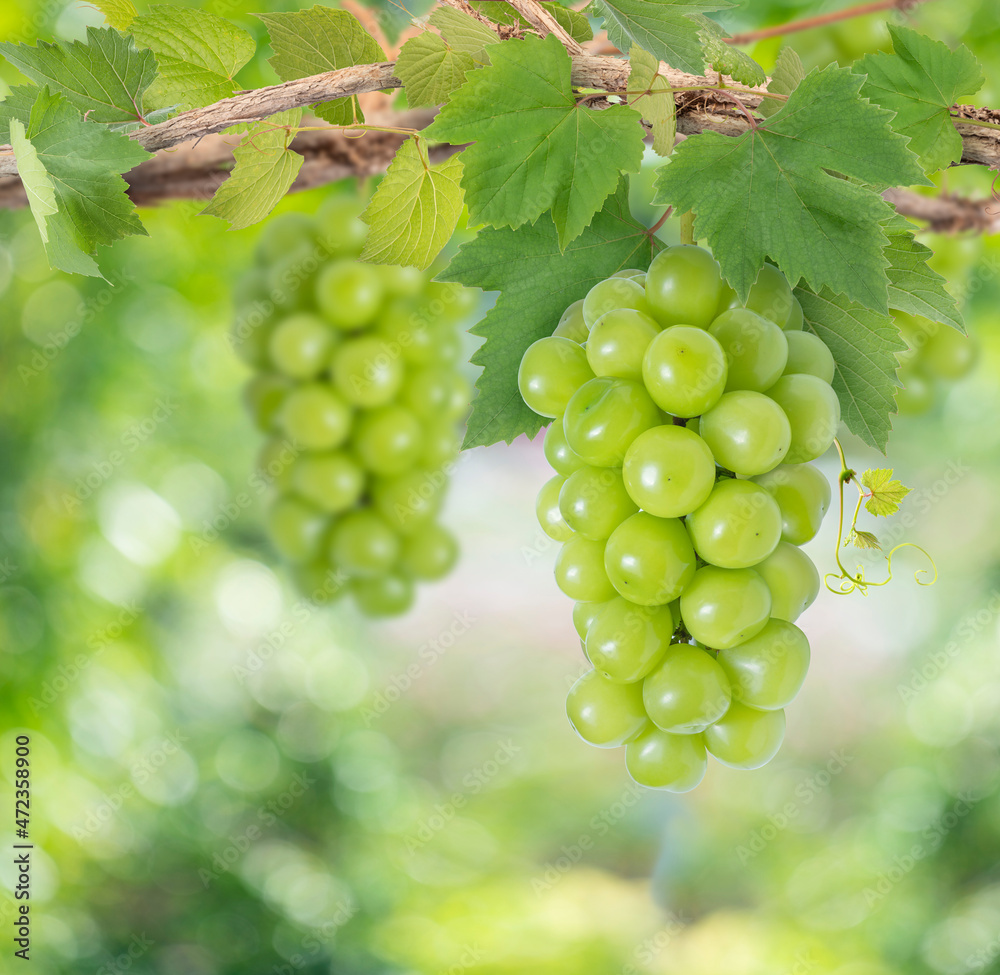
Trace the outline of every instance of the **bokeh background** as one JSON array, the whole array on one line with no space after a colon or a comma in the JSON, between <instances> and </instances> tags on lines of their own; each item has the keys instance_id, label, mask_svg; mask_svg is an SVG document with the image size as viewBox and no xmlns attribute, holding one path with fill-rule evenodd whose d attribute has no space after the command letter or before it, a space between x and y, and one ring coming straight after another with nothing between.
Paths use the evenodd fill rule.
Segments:
<instances>
[{"instance_id":1,"label":"bokeh background","mask_svg":"<svg viewBox=\"0 0 1000 975\"><path fill-rule=\"evenodd\" d=\"M444 516L465 550L458 568L444 583L424 587L412 613L387 623L364 621L346 601L324 609L303 604L265 541L262 498L249 480L260 441L240 403L247 371L227 342L235 283L251 264L257 229L233 234L186 202L142 213L151 238L128 240L102 259L110 284L49 272L28 213L0 213L0 769L11 796L13 735L30 728L33 744L33 966L44 973L491 975L681 975L879 975L1000 971L1000 529L1000 244L979 238L928 238L981 350L976 369L961 382L940 385L928 414L896 420L888 462L914 491L883 535L920 544L934 555L941 577L933 588L919 588L903 555L893 585L846 597L824 592L800 622L813 644L813 671L789 713L786 743L769 767L747 774L712 765L704 784L687 796L654 795L630 784L621 758L580 744L564 718L564 692L586 664L551 570L556 549L534 522L534 495L547 475L539 441L473 450L458 463ZM919 5L910 20L931 35L972 46L990 78L982 103L1000 103L1000 7L992 0L952 0ZM80 35L97 11L65 0L4 0L0 30L5 39ZM851 59L888 44L882 15L790 38L809 66ZM753 0L722 18L731 31L837 8L838 4ZM247 11L297 9L299 3L223 0L203 5L262 33ZM831 570L836 527L832 517L808 550L823 572ZM0 859L0 922L6 931L13 916L11 857ZM987 196L992 173L950 173L949 189ZM849 457L857 469L886 463L848 436ZM279 209L315 210L330 190L290 198ZM261 57L242 74L248 86L275 80ZM4 933L0 971L24 970ZM769 69L779 44L767 41L754 52ZM9 850L13 815L0 820L0 845ZM635 181L636 212L645 213L644 180ZM253 502L225 514L241 493Z\"/></svg>"}]
</instances>

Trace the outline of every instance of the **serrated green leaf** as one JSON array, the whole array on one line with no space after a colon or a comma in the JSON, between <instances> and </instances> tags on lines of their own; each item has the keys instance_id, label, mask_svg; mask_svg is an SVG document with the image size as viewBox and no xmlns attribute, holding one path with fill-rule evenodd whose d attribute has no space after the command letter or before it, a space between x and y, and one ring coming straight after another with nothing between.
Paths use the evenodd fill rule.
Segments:
<instances>
[{"instance_id":1,"label":"serrated green leaf","mask_svg":"<svg viewBox=\"0 0 1000 975\"><path fill-rule=\"evenodd\" d=\"M361 259L373 263L414 266L422 270L430 266L452 235L462 211L463 193L460 184L462 165L460 156L456 155L432 167L424 157L415 138L410 138L401 145L362 217L370 229Z\"/></svg>"},{"instance_id":2,"label":"serrated green leaf","mask_svg":"<svg viewBox=\"0 0 1000 975\"><path fill-rule=\"evenodd\" d=\"M887 271L889 279L889 307L895 311L901 311L947 325L964 333L963 321L955 299L946 291L944 278L927 265L927 260L932 254L931 250L916 240L912 231L887 228L889 243L884 253L891 263Z\"/></svg>"},{"instance_id":3,"label":"serrated green leaf","mask_svg":"<svg viewBox=\"0 0 1000 975\"><path fill-rule=\"evenodd\" d=\"M149 96L160 106L175 105L182 109L201 107L232 95L237 88L234 78L237 73L256 53L256 42L248 33L222 17L195 8L170 5L156 5L147 14L137 17L132 27L132 33L137 43L155 52L160 74Z\"/></svg>"},{"instance_id":4,"label":"serrated green leaf","mask_svg":"<svg viewBox=\"0 0 1000 975\"><path fill-rule=\"evenodd\" d=\"M446 101L452 92L464 82L467 71L489 64L484 48L499 41L497 35L482 23L454 8L440 7L430 16L430 23L441 31L440 35L429 31L412 38L405 43L396 62L395 74L404 82L408 104L415 107L435 105Z\"/></svg>"},{"instance_id":5,"label":"serrated green leaf","mask_svg":"<svg viewBox=\"0 0 1000 975\"><path fill-rule=\"evenodd\" d=\"M866 489L870 496L865 499L865 508L874 516L889 516L897 512L901 503L910 492L910 488L906 487L899 481L892 478L894 471L890 469L868 469L860 477L861 485Z\"/></svg>"},{"instance_id":6,"label":"serrated green leaf","mask_svg":"<svg viewBox=\"0 0 1000 975\"><path fill-rule=\"evenodd\" d=\"M91 121L112 124L136 122L144 120L143 97L156 76L157 66L153 52L137 50L130 37L124 36L113 28L87 27L87 44L78 41L51 44L40 40L35 47L21 44L0 43L0 54L32 80L61 94Z\"/></svg>"},{"instance_id":7,"label":"serrated green leaf","mask_svg":"<svg viewBox=\"0 0 1000 975\"><path fill-rule=\"evenodd\" d=\"M898 365L895 354L904 350L905 346L893 321L826 289L818 294L801 287L794 291L802 306L807 329L813 331L829 347L836 364L833 386L840 401L843 421L852 432L874 448L884 452L891 428L890 415L895 412L894 392L897 387L896 372Z\"/></svg>"},{"instance_id":8,"label":"serrated green leaf","mask_svg":"<svg viewBox=\"0 0 1000 975\"><path fill-rule=\"evenodd\" d=\"M491 66L472 73L426 131L428 138L455 144L474 142L464 153L463 185L472 221L516 228L532 221L551 208L562 248L580 234L618 182L619 172L638 172L643 154L643 133L638 112L620 105L596 112L578 103L570 82L571 59L558 39L553 36L503 42L490 48Z\"/></svg>"},{"instance_id":9,"label":"serrated green leaf","mask_svg":"<svg viewBox=\"0 0 1000 975\"><path fill-rule=\"evenodd\" d=\"M99 125L84 121L74 106L60 94L50 92L46 86L39 93L26 124L17 118L10 121L10 132L19 169L52 266L68 272L96 276L100 274L94 257L98 245L108 245L125 236L146 233L126 192L126 184L120 175L150 157L134 140Z\"/></svg>"},{"instance_id":10,"label":"serrated green leaf","mask_svg":"<svg viewBox=\"0 0 1000 975\"><path fill-rule=\"evenodd\" d=\"M588 19L584 14L556 2L542 2L541 6L548 12L573 39L582 44L593 39L593 33ZM471 5L473 9L483 14L494 23L530 29L531 25L512 7L494 0L472 0Z\"/></svg>"},{"instance_id":11,"label":"serrated green leaf","mask_svg":"<svg viewBox=\"0 0 1000 975\"><path fill-rule=\"evenodd\" d=\"M548 422L524 405L517 387L517 370L524 351L534 341L552 332L563 310L600 281L621 268L647 268L652 257L662 246L629 214L627 181L623 179L616 192L610 196L584 232L562 252L557 231L549 216L516 231L483 229L473 241L464 245L439 278L501 293L494 307L471 331L487 340L471 360L483 368L464 446L470 447L511 440L523 433L533 436Z\"/></svg>"},{"instance_id":12,"label":"serrated green leaf","mask_svg":"<svg viewBox=\"0 0 1000 975\"><path fill-rule=\"evenodd\" d=\"M87 0L90 4L98 9L104 16L109 25L121 31L125 31L136 17L136 9L131 0Z\"/></svg>"},{"instance_id":13,"label":"serrated green leaf","mask_svg":"<svg viewBox=\"0 0 1000 975\"><path fill-rule=\"evenodd\" d=\"M973 54L964 46L953 52L946 45L908 28L889 24L895 54L871 53L855 63L854 71L868 75L861 93L882 107L897 113L892 123L894 129L911 140L910 147L920 158L921 164L927 172L934 172L958 161L962 154L962 139L954 127L949 110L959 96L972 95L981 88L985 80L981 67Z\"/></svg>"},{"instance_id":14,"label":"serrated green leaf","mask_svg":"<svg viewBox=\"0 0 1000 975\"><path fill-rule=\"evenodd\" d=\"M593 14L604 19L609 39L619 50L627 51L633 42L673 67L699 75L703 72L704 57L701 34L705 24L696 16L734 6L727 0L593 0Z\"/></svg>"},{"instance_id":15,"label":"serrated green leaf","mask_svg":"<svg viewBox=\"0 0 1000 975\"><path fill-rule=\"evenodd\" d=\"M848 69L832 66L809 73L780 111L758 127L735 139L710 131L683 142L657 176L655 202L695 213L695 236L707 239L728 280L744 301L766 258L770 257L793 283L802 278L815 290L827 287L883 314L888 312L887 237L879 225L894 213L879 192L891 186L927 182L915 158L889 124L891 114L857 97L863 79Z\"/></svg>"},{"instance_id":16,"label":"serrated green leaf","mask_svg":"<svg viewBox=\"0 0 1000 975\"><path fill-rule=\"evenodd\" d=\"M856 529L852 529L849 533L846 544L851 545L864 550L881 550L881 545L876 535L870 532Z\"/></svg>"},{"instance_id":17,"label":"serrated green leaf","mask_svg":"<svg viewBox=\"0 0 1000 975\"><path fill-rule=\"evenodd\" d=\"M629 53L631 68L629 79L629 90L645 92L630 96L629 105L641 114L651 127L652 135L652 148L659 155L665 157L672 152L676 134L676 108L673 92L667 79L659 74L659 61L637 45L633 45Z\"/></svg>"},{"instance_id":18,"label":"serrated green leaf","mask_svg":"<svg viewBox=\"0 0 1000 975\"><path fill-rule=\"evenodd\" d=\"M386 61L386 56L374 39L348 11L318 5L306 10L294 12L255 14L267 26L274 54L268 61L282 80L287 81L355 65ZM313 107L315 115L334 125L349 125L364 118L355 96L333 100Z\"/></svg>"},{"instance_id":19,"label":"serrated green leaf","mask_svg":"<svg viewBox=\"0 0 1000 975\"><path fill-rule=\"evenodd\" d=\"M770 82L767 87L769 92L784 95L791 95L806 75L799 55L792 48L786 47L779 52ZM757 110L758 114L766 118L770 117L780 110L785 103L781 100L764 98Z\"/></svg>"},{"instance_id":20,"label":"serrated green leaf","mask_svg":"<svg viewBox=\"0 0 1000 975\"><path fill-rule=\"evenodd\" d=\"M218 217L229 222L231 230L239 230L257 223L266 218L291 187L304 161L301 155L288 148L289 136L285 126L294 129L301 121L302 109L298 109L278 114L251 126L249 132L238 148L234 150L235 167L202 213Z\"/></svg>"},{"instance_id":21,"label":"serrated green leaf","mask_svg":"<svg viewBox=\"0 0 1000 975\"><path fill-rule=\"evenodd\" d=\"M740 83L751 87L763 85L767 79L763 69L754 59L738 48L726 43L725 39L729 36L718 24L701 14L697 14L694 19L703 26L700 36L703 45L704 59L715 70L731 77Z\"/></svg>"}]
</instances>

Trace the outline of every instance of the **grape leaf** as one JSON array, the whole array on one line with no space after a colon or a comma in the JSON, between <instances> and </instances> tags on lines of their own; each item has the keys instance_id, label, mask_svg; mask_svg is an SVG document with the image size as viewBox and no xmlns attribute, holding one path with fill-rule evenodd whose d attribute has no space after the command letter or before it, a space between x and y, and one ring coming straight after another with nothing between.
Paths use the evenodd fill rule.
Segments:
<instances>
[{"instance_id":1,"label":"grape leaf","mask_svg":"<svg viewBox=\"0 0 1000 975\"><path fill-rule=\"evenodd\" d=\"M125 31L136 17L136 9L131 0L89 0L90 4L98 9L104 16L109 25L121 31Z\"/></svg>"},{"instance_id":2,"label":"grape leaf","mask_svg":"<svg viewBox=\"0 0 1000 975\"><path fill-rule=\"evenodd\" d=\"M411 137L401 145L362 216L370 229L361 259L375 263L415 266L423 270L430 265L453 234L462 211L463 195L460 185L462 162L458 154L437 165L429 166L416 139Z\"/></svg>"},{"instance_id":3,"label":"grape leaf","mask_svg":"<svg viewBox=\"0 0 1000 975\"><path fill-rule=\"evenodd\" d=\"M14 119L20 120L23 125L27 125L31 109L39 95L39 89L32 85L14 86L4 100L0 102L0 142L10 142L9 127L9 122Z\"/></svg>"},{"instance_id":4,"label":"grape leaf","mask_svg":"<svg viewBox=\"0 0 1000 975\"><path fill-rule=\"evenodd\" d=\"M767 87L768 91L777 94L790 95L805 77L805 72L799 55L792 48L786 47L779 52L770 82ZM764 98L757 110L758 114L766 118L770 117L782 108L785 102L777 99Z\"/></svg>"},{"instance_id":5,"label":"grape leaf","mask_svg":"<svg viewBox=\"0 0 1000 975\"><path fill-rule=\"evenodd\" d=\"M108 245L128 235L146 234L126 193L126 184L120 175L150 157L133 139L82 119L78 111L67 99L43 86L27 120L11 119L10 132L19 171L52 266L68 272L96 276L101 275L93 258L98 245Z\"/></svg>"},{"instance_id":6,"label":"grape leaf","mask_svg":"<svg viewBox=\"0 0 1000 975\"><path fill-rule=\"evenodd\" d=\"M472 221L515 228L533 221L551 207L562 248L582 233L592 217L617 184L619 172L638 172L643 154L643 134L638 113L621 105L595 112L578 103L571 86L571 59L558 39L552 33L545 38L527 37L523 40L503 42L490 48L491 66L472 73L425 132L430 139L455 143L474 142L464 153L463 185Z\"/></svg>"},{"instance_id":7,"label":"grape leaf","mask_svg":"<svg viewBox=\"0 0 1000 975\"><path fill-rule=\"evenodd\" d=\"M630 96L629 105L641 114L651 127L652 135L652 148L659 155L665 157L672 152L676 134L676 107L672 90L668 80L659 73L659 61L637 45L632 45L629 54L630 65L629 86L630 90L642 90L643 94Z\"/></svg>"},{"instance_id":8,"label":"grape leaf","mask_svg":"<svg viewBox=\"0 0 1000 975\"><path fill-rule=\"evenodd\" d=\"M374 39L348 11L318 5L303 11L254 15L263 21L268 30L274 54L268 61L282 80L287 81L354 65L383 62L387 57ZM334 125L349 125L364 118L356 96L336 99L313 107L315 115Z\"/></svg>"},{"instance_id":9,"label":"grape leaf","mask_svg":"<svg viewBox=\"0 0 1000 975\"><path fill-rule=\"evenodd\" d=\"M111 27L103 28L87 27L87 44L78 41L51 43L39 40L36 47L20 44L0 43L0 54L38 85L48 85L51 91L60 93L91 121L113 124L133 123L144 120L143 95L156 77L157 65L153 52L137 50L131 39Z\"/></svg>"},{"instance_id":10,"label":"grape leaf","mask_svg":"<svg viewBox=\"0 0 1000 975\"><path fill-rule=\"evenodd\" d=\"M573 39L582 44L593 39L593 33L588 19L584 14L556 2L542 2L541 5ZM483 14L494 23L532 29L530 24L518 11L504 3L499 3L494 0L472 0L471 5L473 9Z\"/></svg>"},{"instance_id":11,"label":"grape leaf","mask_svg":"<svg viewBox=\"0 0 1000 975\"><path fill-rule=\"evenodd\" d=\"M489 63L484 51L487 45L500 42L497 35L482 23L454 8L440 7L430 16L430 23L440 30L441 35L428 31L410 39L403 45L396 63L395 73L404 83L408 104L415 107L435 105L446 101L452 92L464 82L468 71Z\"/></svg>"},{"instance_id":12,"label":"grape leaf","mask_svg":"<svg viewBox=\"0 0 1000 975\"><path fill-rule=\"evenodd\" d=\"M962 139L954 127L949 111L959 95L973 95L985 82L981 66L969 49L963 46L954 52L946 45L907 28L889 24L895 54L877 53L867 55L855 63L854 70L868 76L860 93L882 107L897 113L891 125L898 132L910 138L910 147L920 158L921 165L928 172L934 172L960 160L962 153Z\"/></svg>"},{"instance_id":13,"label":"grape leaf","mask_svg":"<svg viewBox=\"0 0 1000 975\"><path fill-rule=\"evenodd\" d=\"M627 180L623 180L581 235L562 252L554 224L548 216L516 231L508 229L482 229L476 238L463 246L439 278L482 289L502 291L495 305L471 331L487 340L471 360L484 368L477 384L479 390L467 428L465 448L511 440L523 433L533 436L549 421L530 410L522 401L517 386L517 370L524 351L534 341L551 333L564 309L609 275L624 268L645 268L661 245L629 213Z\"/></svg>"},{"instance_id":14,"label":"grape leaf","mask_svg":"<svg viewBox=\"0 0 1000 975\"><path fill-rule=\"evenodd\" d=\"M845 543L864 550L881 550L881 545L876 535L870 532L852 528Z\"/></svg>"},{"instance_id":15,"label":"grape leaf","mask_svg":"<svg viewBox=\"0 0 1000 975\"><path fill-rule=\"evenodd\" d=\"M232 95L237 88L233 77L256 53L256 42L248 33L220 16L194 8L169 5L158 5L134 21L131 31L137 43L153 50L161 72L149 95L159 106L173 105L186 109L204 106Z\"/></svg>"},{"instance_id":16,"label":"grape leaf","mask_svg":"<svg viewBox=\"0 0 1000 975\"><path fill-rule=\"evenodd\" d=\"M764 70L754 59L738 48L726 43L725 39L729 36L718 24L703 15L699 14L692 18L702 26L700 37L703 47L704 60L717 71L729 76L744 85L753 86L763 85L767 79Z\"/></svg>"},{"instance_id":17,"label":"grape leaf","mask_svg":"<svg viewBox=\"0 0 1000 975\"><path fill-rule=\"evenodd\" d=\"M704 58L701 34L705 24L696 15L729 8L734 5L727 0L594 0L592 7L594 15L604 18L609 39L619 50L627 51L633 41L659 60L664 60L672 66L699 75L703 72Z\"/></svg>"},{"instance_id":18,"label":"grape leaf","mask_svg":"<svg viewBox=\"0 0 1000 975\"><path fill-rule=\"evenodd\" d=\"M833 384L841 405L843 420L850 430L872 447L884 452L891 428L889 417L895 410L894 392L898 385L896 374L898 364L895 354L904 350L905 346L893 321L824 288L819 294L800 286L794 291L802 306L807 327L826 343L834 357L836 368Z\"/></svg>"},{"instance_id":19,"label":"grape leaf","mask_svg":"<svg viewBox=\"0 0 1000 975\"><path fill-rule=\"evenodd\" d=\"M868 469L860 476L861 485L866 488L870 495L865 502L865 507L873 516L889 516L898 512L901 503L911 490L899 481L892 478L894 471L890 469Z\"/></svg>"},{"instance_id":20,"label":"grape leaf","mask_svg":"<svg viewBox=\"0 0 1000 975\"><path fill-rule=\"evenodd\" d=\"M282 126L297 127L301 121L302 109L297 109L277 114L266 120L252 125L239 147L234 150L235 167L202 213L228 220L231 230L239 230L263 220L286 194L293 183L304 161L300 154L288 148L289 132Z\"/></svg>"},{"instance_id":21,"label":"grape leaf","mask_svg":"<svg viewBox=\"0 0 1000 975\"><path fill-rule=\"evenodd\" d=\"M932 254L931 250L916 240L906 221L901 219L902 229L897 230L894 223L887 228L889 243L885 251L890 263L887 273L889 278L889 305L892 310L901 311L947 325L964 333L963 321L954 297L945 290L945 279L927 265L927 260Z\"/></svg>"},{"instance_id":22,"label":"grape leaf","mask_svg":"<svg viewBox=\"0 0 1000 975\"><path fill-rule=\"evenodd\" d=\"M670 163L659 170L654 203L673 205L678 212L694 211L696 236L707 238L726 277L744 301L766 257L770 257L793 283L803 277L814 291L826 287L885 314L888 309L887 258L882 254L888 239L879 224L894 213L878 193L886 187L928 182L904 140L890 128L891 114L857 97L863 79L848 69L832 66L809 73L779 112L737 139L708 131L677 146Z\"/></svg>"}]
</instances>

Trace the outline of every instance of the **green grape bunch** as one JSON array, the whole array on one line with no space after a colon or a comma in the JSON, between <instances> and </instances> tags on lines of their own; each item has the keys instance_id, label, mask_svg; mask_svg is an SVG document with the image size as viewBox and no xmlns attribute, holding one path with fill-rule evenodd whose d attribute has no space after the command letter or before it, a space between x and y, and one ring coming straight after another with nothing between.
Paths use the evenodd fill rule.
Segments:
<instances>
[{"instance_id":1,"label":"green grape bunch","mask_svg":"<svg viewBox=\"0 0 1000 975\"><path fill-rule=\"evenodd\" d=\"M599 747L625 746L626 767L637 784L677 792L690 791L704 778L708 753L726 766L751 770L774 757L785 735L784 707L795 699L811 661L808 639L794 622L819 594L820 574L800 547L815 536L831 501L831 484L811 462L831 447L841 418L831 352L815 334L803 330L803 311L782 273L766 264L742 305L708 250L683 244L657 254L647 272L626 269L599 283L566 309L551 336L539 339L524 352L517 381L526 405L553 420L544 437L544 454L556 473L538 495L537 514L544 531L562 544L555 563L556 584L575 602L573 620L592 668L573 685L566 704L571 723L584 740Z\"/></svg>"},{"instance_id":2,"label":"green grape bunch","mask_svg":"<svg viewBox=\"0 0 1000 975\"><path fill-rule=\"evenodd\" d=\"M324 602L349 590L361 611L370 616L399 615L413 603L415 582L440 579L450 571L459 555L456 539L438 520L452 464L459 450L459 422L468 410L471 389L457 367L461 350L458 325L476 305L472 291L439 283L417 269L359 263L366 232L356 200L337 195L314 216L289 212L270 222L257 246L257 264L240 284L231 341L239 355L257 371L245 388L245 401L256 426L268 436L258 461L258 473L275 493L267 518L268 533L279 554L294 565L299 586L308 595L322 593Z\"/></svg>"},{"instance_id":3,"label":"green grape bunch","mask_svg":"<svg viewBox=\"0 0 1000 975\"><path fill-rule=\"evenodd\" d=\"M902 415L921 415L931 410L939 397L940 386L961 379L972 370L978 359L978 348L974 339L946 326L924 318L897 311L893 317L908 348L898 356L900 364L899 376L902 387L896 391L897 412Z\"/></svg>"}]
</instances>

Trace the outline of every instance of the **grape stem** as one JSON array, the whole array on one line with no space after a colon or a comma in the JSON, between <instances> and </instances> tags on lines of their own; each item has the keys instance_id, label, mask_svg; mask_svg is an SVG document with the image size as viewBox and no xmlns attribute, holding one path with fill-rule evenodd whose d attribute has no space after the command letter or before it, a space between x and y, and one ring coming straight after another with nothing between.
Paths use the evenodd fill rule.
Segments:
<instances>
[{"instance_id":1,"label":"grape stem","mask_svg":"<svg viewBox=\"0 0 1000 975\"><path fill-rule=\"evenodd\" d=\"M833 593L846 595L858 590L865 596L869 586L881 587L888 584L893 579L892 560L894 553L902 548L913 548L926 557L933 571L933 577L927 582L920 578L927 573L928 569L918 569L913 576L918 585L929 586L937 582L938 572L934 560L924 549L914 543L906 542L897 544L886 554L887 568L887 577L879 582L865 579L863 566L859 565L855 576L845 567L841 559L841 549L844 542L844 486L853 482L858 490L859 496L854 511L848 537L857 530L857 523L863 502L873 495L866 491L857 476L857 472L848 467L843 447L838 439L833 439L842 466L838 477L839 509L838 531L835 552L835 561L841 573L827 573L824 577L826 588Z\"/></svg>"},{"instance_id":2,"label":"grape stem","mask_svg":"<svg viewBox=\"0 0 1000 975\"><path fill-rule=\"evenodd\" d=\"M694 234L694 215L693 211L688 211L680 216L680 239L682 244L694 245L695 241Z\"/></svg>"},{"instance_id":3,"label":"grape stem","mask_svg":"<svg viewBox=\"0 0 1000 975\"><path fill-rule=\"evenodd\" d=\"M654 235L664 224L673 212L673 207L668 207L658 220L650 227L648 232L650 236Z\"/></svg>"}]
</instances>

